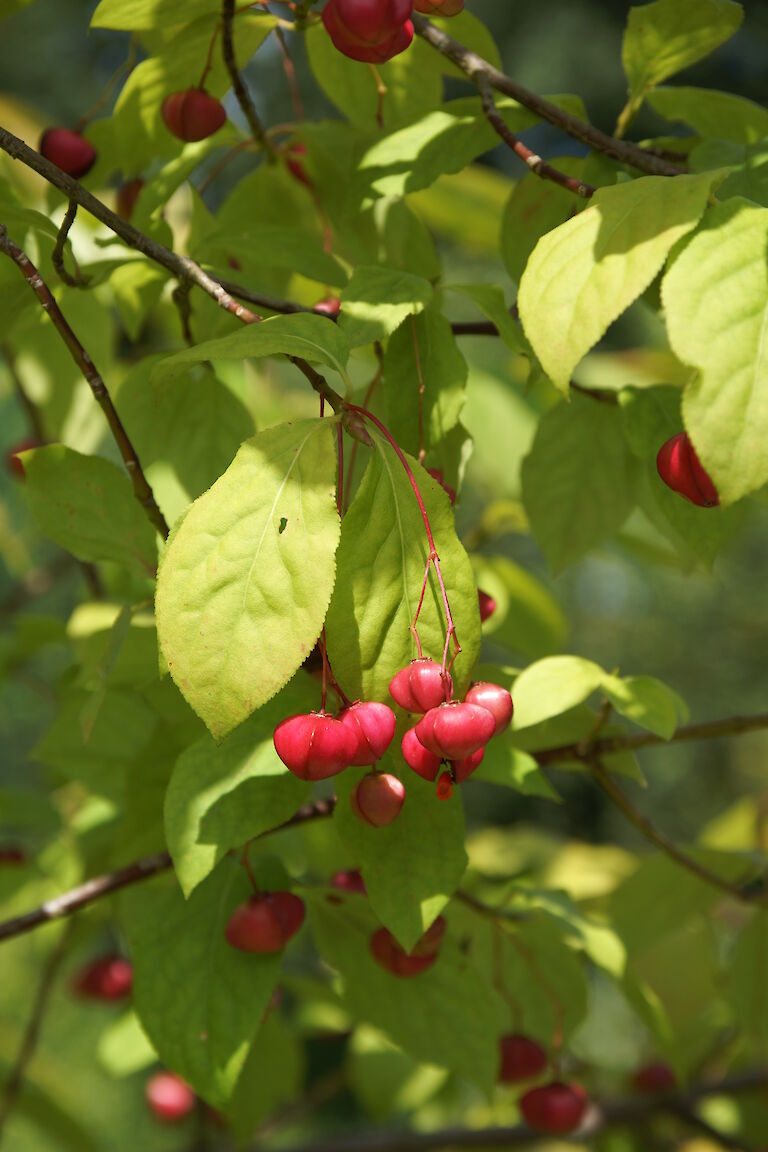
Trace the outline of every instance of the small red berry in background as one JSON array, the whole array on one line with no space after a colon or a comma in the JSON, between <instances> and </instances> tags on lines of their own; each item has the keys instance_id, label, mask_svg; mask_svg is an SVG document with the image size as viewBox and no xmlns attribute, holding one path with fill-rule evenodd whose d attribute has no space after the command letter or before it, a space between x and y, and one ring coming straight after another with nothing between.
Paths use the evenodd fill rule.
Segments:
<instances>
[{"instance_id":1,"label":"small red berry in background","mask_svg":"<svg viewBox=\"0 0 768 1152\"><path fill-rule=\"evenodd\" d=\"M28 858L26 853L21 847L14 845L5 845L0 848L0 866L7 866L16 867L25 865Z\"/></svg>"},{"instance_id":2,"label":"small red berry in background","mask_svg":"<svg viewBox=\"0 0 768 1152\"><path fill-rule=\"evenodd\" d=\"M41 137L38 150L42 156L56 165L63 171L74 178L79 179L90 171L97 158L97 154L90 142L77 132L61 127L54 127L46 130Z\"/></svg>"},{"instance_id":3,"label":"small red berry in background","mask_svg":"<svg viewBox=\"0 0 768 1152\"><path fill-rule=\"evenodd\" d=\"M169 131L179 139L185 142L195 142L211 136L221 128L227 119L227 113L221 102L200 88L191 88L186 90L172 93L164 99L161 109L161 115Z\"/></svg>"},{"instance_id":4,"label":"small red berry in background","mask_svg":"<svg viewBox=\"0 0 768 1152\"><path fill-rule=\"evenodd\" d=\"M398 778L390 774L378 772L373 772L362 779L350 796L351 807L358 819L374 827L378 828L390 825L400 815L406 796L404 786Z\"/></svg>"},{"instance_id":5,"label":"small red berry in background","mask_svg":"<svg viewBox=\"0 0 768 1152\"><path fill-rule=\"evenodd\" d=\"M74 977L71 986L73 993L82 998L95 1000L110 1001L122 999L130 994L133 982L133 968L128 960L119 956L105 956L83 967Z\"/></svg>"},{"instance_id":6,"label":"small red berry in background","mask_svg":"<svg viewBox=\"0 0 768 1152\"><path fill-rule=\"evenodd\" d=\"M371 954L378 964L395 976L406 978L417 976L432 966L437 958L446 927L445 920L439 916L427 932L418 942L410 954L405 952L386 928L382 928L373 934L369 943Z\"/></svg>"},{"instance_id":7,"label":"small red berry in background","mask_svg":"<svg viewBox=\"0 0 768 1152\"><path fill-rule=\"evenodd\" d=\"M342 712L339 717L340 722L351 732L356 744L354 754L349 763L354 766L370 766L376 763L386 751L390 745L394 736L396 724L395 714L387 705L376 702L356 702Z\"/></svg>"},{"instance_id":8,"label":"small red berry in background","mask_svg":"<svg viewBox=\"0 0 768 1152\"><path fill-rule=\"evenodd\" d=\"M411 662L407 667L400 670L390 682L389 691L396 703L410 713L425 713L446 701L446 688L450 686L450 677L443 678L441 666L432 660L420 659Z\"/></svg>"},{"instance_id":9,"label":"small red berry in background","mask_svg":"<svg viewBox=\"0 0 768 1152\"><path fill-rule=\"evenodd\" d=\"M145 1087L145 1098L150 1111L163 1123L172 1124L181 1122L194 1110L196 1099L195 1093L181 1078L170 1072L158 1072L149 1079Z\"/></svg>"},{"instance_id":10,"label":"small red berry in background","mask_svg":"<svg viewBox=\"0 0 768 1152\"><path fill-rule=\"evenodd\" d=\"M478 599L481 622L488 620L495 612L497 607L497 603L494 598L482 590L478 588Z\"/></svg>"},{"instance_id":11,"label":"small red berry in background","mask_svg":"<svg viewBox=\"0 0 768 1152\"><path fill-rule=\"evenodd\" d=\"M507 1034L500 1038L500 1066L498 1079L501 1083L514 1084L535 1078L541 1074L549 1063L546 1051L534 1040L522 1034Z\"/></svg>"},{"instance_id":12,"label":"small red berry in background","mask_svg":"<svg viewBox=\"0 0 768 1152\"><path fill-rule=\"evenodd\" d=\"M420 742L431 752L444 759L460 760L479 750L494 734L496 722L495 717L485 708L475 704L455 702L430 709L416 726L415 731Z\"/></svg>"},{"instance_id":13,"label":"small red berry in background","mask_svg":"<svg viewBox=\"0 0 768 1152\"><path fill-rule=\"evenodd\" d=\"M331 879L331 886L340 890L350 892L367 895L367 892L363 878L359 870L340 870L335 873Z\"/></svg>"},{"instance_id":14,"label":"small red berry in background","mask_svg":"<svg viewBox=\"0 0 768 1152\"><path fill-rule=\"evenodd\" d=\"M520 1101L520 1109L528 1125L537 1132L549 1134L562 1134L574 1131L579 1125L587 1108L588 1098L581 1086L556 1081L533 1089L523 1095Z\"/></svg>"},{"instance_id":15,"label":"small red berry in background","mask_svg":"<svg viewBox=\"0 0 768 1152\"><path fill-rule=\"evenodd\" d=\"M131 218L136 202L144 186L144 180L140 178L135 178L124 183L118 188L116 200L116 210L119 216L127 221Z\"/></svg>"},{"instance_id":16,"label":"small red berry in background","mask_svg":"<svg viewBox=\"0 0 768 1152\"><path fill-rule=\"evenodd\" d=\"M643 1066L636 1071L632 1079L633 1086L639 1091L645 1093L652 1093L668 1091L676 1086L677 1081L673 1069L666 1063L662 1061L654 1061Z\"/></svg>"},{"instance_id":17,"label":"small red berry in background","mask_svg":"<svg viewBox=\"0 0 768 1152\"><path fill-rule=\"evenodd\" d=\"M477 705L486 709L493 715L496 723L494 735L498 734L506 730L510 725L513 713L513 701L509 692L496 684L484 682L474 683L465 696L465 702Z\"/></svg>"},{"instance_id":18,"label":"small red berry in background","mask_svg":"<svg viewBox=\"0 0 768 1152\"><path fill-rule=\"evenodd\" d=\"M325 297L313 306L313 310L332 317L338 316L341 309L341 302L339 298L332 295Z\"/></svg>"},{"instance_id":19,"label":"small red berry in background","mask_svg":"<svg viewBox=\"0 0 768 1152\"><path fill-rule=\"evenodd\" d=\"M304 902L291 892L277 891L252 896L248 902L238 906L231 915L225 931L226 939L231 946L241 951L257 953L275 953L281 951L302 926L306 911Z\"/></svg>"},{"instance_id":20,"label":"small red berry in background","mask_svg":"<svg viewBox=\"0 0 768 1152\"><path fill-rule=\"evenodd\" d=\"M317 781L336 775L350 765L358 750L359 738L351 728L340 721L322 712L296 715L283 720L276 728L273 737L274 745L280 759L293 774L306 781Z\"/></svg>"},{"instance_id":21,"label":"small red berry in background","mask_svg":"<svg viewBox=\"0 0 768 1152\"><path fill-rule=\"evenodd\" d=\"M692 443L686 432L681 432L663 445L657 454L657 469L660 477L667 486L690 502L700 507L714 507L719 505L719 496L713 482L699 460Z\"/></svg>"},{"instance_id":22,"label":"small red berry in background","mask_svg":"<svg viewBox=\"0 0 768 1152\"><path fill-rule=\"evenodd\" d=\"M449 17L456 15L464 9L464 4L465 0L414 0L414 9L419 12L427 15L431 15Z\"/></svg>"}]
</instances>

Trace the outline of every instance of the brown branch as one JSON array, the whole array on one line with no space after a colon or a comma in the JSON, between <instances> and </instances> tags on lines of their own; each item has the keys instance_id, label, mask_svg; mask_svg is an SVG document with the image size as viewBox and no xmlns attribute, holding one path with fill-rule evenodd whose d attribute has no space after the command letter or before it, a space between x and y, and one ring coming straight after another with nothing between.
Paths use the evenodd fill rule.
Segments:
<instances>
[{"instance_id":1,"label":"brown branch","mask_svg":"<svg viewBox=\"0 0 768 1152\"><path fill-rule=\"evenodd\" d=\"M169 528L143 472L136 452L115 408L103 380L92 361L63 315L49 288L22 249L11 240L4 225L0 224L0 250L14 262L38 298L43 309L49 316L53 324L90 387L93 394L103 411L132 483L135 497L144 509L150 521L165 539L168 535Z\"/></svg>"},{"instance_id":2,"label":"brown branch","mask_svg":"<svg viewBox=\"0 0 768 1152\"><path fill-rule=\"evenodd\" d=\"M233 40L233 22L235 14L235 0L223 0L222 11L222 52L225 65L229 74L235 96L246 120L253 136L270 156L274 156L274 149L264 130L249 91L243 80L237 65Z\"/></svg>"},{"instance_id":3,"label":"brown branch","mask_svg":"<svg viewBox=\"0 0 768 1152\"><path fill-rule=\"evenodd\" d=\"M551 1135L534 1133L526 1124L512 1127L499 1127L471 1129L456 1127L430 1132L400 1132L381 1129L341 1136L296 1147L285 1147L282 1152L435 1152L444 1149L532 1147L536 1144L551 1142ZM675 1115L681 1122L702 1129L697 1117L691 1117L691 1108L699 1101L712 1096L727 1095L763 1090L768 1084L768 1070L760 1068L692 1086L688 1091L621 1098L596 1103L581 1132L569 1135L569 1140L592 1141L596 1135L615 1125L636 1125L662 1115Z\"/></svg>"},{"instance_id":4,"label":"brown branch","mask_svg":"<svg viewBox=\"0 0 768 1152\"><path fill-rule=\"evenodd\" d=\"M169 869L172 865L171 857L166 851L143 858L115 871L98 876L28 912L0 923L0 941L21 935L43 924L68 916L93 903L119 890ZM331 816L335 807L336 800L332 798L303 806L286 822L262 834L267 836L284 829Z\"/></svg>"},{"instance_id":5,"label":"brown branch","mask_svg":"<svg viewBox=\"0 0 768 1152\"><path fill-rule=\"evenodd\" d=\"M27 1068L34 1054L51 993L71 939L74 924L70 922L62 932L56 945L46 961L37 990L30 1015L17 1055L4 1086L0 1100L0 1144L5 1129L5 1125L14 1106L22 1086Z\"/></svg>"},{"instance_id":6,"label":"brown branch","mask_svg":"<svg viewBox=\"0 0 768 1152\"><path fill-rule=\"evenodd\" d=\"M478 73L475 78L480 95L484 114L491 125L499 136L528 167L532 171L541 178L555 183L578 196L587 199L591 198L596 191L594 187L567 175L555 168L530 149L515 135L511 132L496 107L491 84L484 73Z\"/></svg>"},{"instance_id":7,"label":"brown branch","mask_svg":"<svg viewBox=\"0 0 768 1152\"><path fill-rule=\"evenodd\" d=\"M477 85L479 77L483 77L492 88L511 97L543 119L561 129L569 135L592 148L648 174L674 176L681 174L680 168L650 153L634 144L611 137L584 121L532 92L505 75L477 54L471 51L419 14L414 12L412 18L416 32L429 44L452 62Z\"/></svg>"},{"instance_id":8,"label":"brown branch","mask_svg":"<svg viewBox=\"0 0 768 1152\"><path fill-rule=\"evenodd\" d=\"M75 220L78 206L76 202L70 201L58 232L55 245L52 254L52 262L61 281L69 287L80 288L87 286L90 278L82 275L73 254L73 260L75 264L76 276L71 276L64 266L64 248L71 228Z\"/></svg>"}]
</instances>

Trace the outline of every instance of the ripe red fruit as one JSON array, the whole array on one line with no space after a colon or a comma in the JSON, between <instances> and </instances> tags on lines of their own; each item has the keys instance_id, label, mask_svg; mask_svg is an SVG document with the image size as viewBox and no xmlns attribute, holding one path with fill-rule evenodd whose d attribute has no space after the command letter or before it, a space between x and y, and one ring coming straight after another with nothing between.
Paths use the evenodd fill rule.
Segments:
<instances>
[{"instance_id":1,"label":"ripe red fruit","mask_svg":"<svg viewBox=\"0 0 768 1152\"><path fill-rule=\"evenodd\" d=\"M290 145L285 153L285 160L287 169L294 178L301 183L310 186L311 182L301 161L299 158L304 156L308 152L306 147L303 143L297 142Z\"/></svg>"},{"instance_id":2,"label":"ripe red fruit","mask_svg":"<svg viewBox=\"0 0 768 1152\"><path fill-rule=\"evenodd\" d=\"M394 713L387 705L376 702L356 702L339 715L340 722L352 733L356 743L355 751L350 763L354 766L369 766L375 764L386 751L393 739L396 725L396 718Z\"/></svg>"},{"instance_id":3,"label":"ripe red fruit","mask_svg":"<svg viewBox=\"0 0 768 1152\"><path fill-rule=\"evenodd\" d=\"M450 676L443 677L440 664L428 659L421 659L413 661L394 676L389 685L390 694L397 703L408 712L417 713L425 713L444 702L450 685Z\"/></svg>"},{"instance_id":4,"label":"ripe red fruit","mask_svg":"<svg viewBox=\"0 0 768 1152\"><path fill-rule=\"evenodd\" d=\"M335 16L350 35L370 44L378 44L391 38L411 15L413 7L412 0L330 0L328 7L335 9Z\"/></svg>"},{"instance_id":5,"label":"ripe red fruit","mask_svg":"<svg viewBox=\"0 0 768 1152\"><path fill-rule=\"evenodd\" d=\"M496 601L489 594L478 588L478 599L481 622L485 622L495 613L497 606Z\"/></svg>"},{"instance_id":6,"label":"ripe red fruit","mask_svg":"<svg viewBox=\"0 0 768 1152\"><path fill-rule=\"evenodd\" d=\"M414 7L416 11L428 15L435 15L449 17L453 16L461 12L464 7L464 0L414 0Z\"/></svg>"},{"instance_id":7,"label":"ripe red fruit","mask_svg":"<svg viewBox=\"0 0 768 1152\"><path fill-rule=\"evenodd\" d=\"M455 760L451 762L452 775L455 782L459 784L465 781L477 768L483 760L485 753L485 748L483 747L470 755L459 760Z\"/></svg>"},{"instance_id":8,"label":"ripe red fruit","mask_svg":"<svg viewBox=\"0 0 768 1152\"><path fill-rule=\"evenodd\" d=\"M440 769L441 763L441 758L428 751L421 743L413 728L406 731L403 737L401 745L403 757L408 765L422 778L431 782L435 780Z\"/></svg>"},{"instance_id":9,"label":"ripe red fruit","mask_svg":"<svg viewBox=\"0 0 768 1152\"><path fill-rule=\"evenodd\" d=\"M500 1061L499 1082L513 1084L535 1078L548 1066L548 1056L544 1049L535 1041L524 1035L518 1034L507 1034L500 1039Z\"/></svg>"},{"instance_id":10,"label":"ripe red fruit","mask_svg":"<svg viewBox=\"0 0 768 1152\"><path fill-rule=\"evenodd\" d=\"M179 139L185 142L195 142L211 136L219 130L227 119L227 113L221 102L201 88L192 88L172 93L164 99L161 109L161 115L169 131Z\"/></svg>"},{"instance_id":11,"label":"ripe red fruit","mask_svg":"<svg viewBox=\"0 0 768 1152\"><path fill-rule=\"evenodd\" d=\"M238 906L231 915L225 931L226 939L231 946L241 951L259 953L273 953L281 951L302 926L306 911L304 902L291 892L277 891L252 896L247 903Z\"/></svg>"},{"instance_id":12,"label":"ripe red fruit","mask_svg":"<svg viewBox=\"0 0 768 1152\"><path fill-rule=\"evenodd\" d=\"M676 1077L674 1072L668 1064L662 1061L655 1061L647 1064L638 1069L635 1073L632 1080L633 1085L639 1092L650 1093L663 1092L674 1088L676 1084Z\"/></svg>"},{"instance_id":13,"label":"ripe red fruit","mask_svg":"<svg viewBox=\"0 0 768 1152\"><path fill-rule=\"evenodd\" d=\"M588 1099L583 1089L578 1084L568 1084L556 1081L533 1089L523 1095L519 1102L521 1111L528 1125L536 1131L549 1134L559 1134L571 1132L577 1128L586 1110Z\"/></svg>"},{"instance_id":14,"label":"ripe red fruit","mask_svg":"<svg viewBox=\"0 0 768 1152\"><path fill-rule=\"evenodd\" d=\"M344 891L368 895L363 878L361 874L358 870L342 870L335 873L331 880L331 886Z\"/></svg>"},{"instance_id":15,"label":"ripe red fruit","mask_svg":"<svg viewBox=\"0 0 768 1152\"><path fill-rule=\"evenodd\" d=\"M445 921L439 917L420 940L410 954L405 952L386 928L382 928L373 934L369 942L371 954L378 964L395 976L407 978L421 974L434 964L438 954L441 941L445 931Z\"/></svg>"},{"instance_id":16,"label":"ripe red fruit","mask_svg":"<svg viewBox=\"0 0 768 1152\"><path fill-rule=\"evenodd\" d=\"M158 1072L147 1081L145 1088L145 1097L148 1107L158 1119L165 1123L171 1124L180 1122L193 1111L196 1099L194 1092L181 1078L170 1072Z\"/></svg>"},{"instance_id":17,"label":"ripe red fruit","mask_svg":"<svg viewBox=\"0 0 768 1152\"><path fill-rule=\"evenodd\" d=\"M408 48L413 39L414 31L412 22L408 19L391 27L389 31L376 38L356 34L339 14L339 6L343 1L346 8L366 9L373 13L373 19L354 20L355 25L367 30L390 27L381 17L381 10L393 5L403 8L404 0L329 0L322 13L323 22L335 47L343 54L354 60L371 63L383 63ZM411 4L408 0L407 7L410 16Z\"/></svg>"},{"instance_id":18,"label":"ripe red fruit","mask_svg":"<svg viewBox=\"0 0 768 1152\"><path fill-rule=\"evenodd\" d=\"M278 755L289 770L301 779L309 781L322 780L337 774L350 765L358 749L358 739L351 727L324 713L297 714L284 720L276 727L273 737L274 745Z\"/></svg>"},{"instance_id":19,"label":"ripe red fruit","mask_svg":"<svg viewBox=\"0 0 768 1152\"><path fill-rule=\"evenodd\" d=\"M71 989L75 995L87 999L107 1001L122 999L130 994L133 982L133 967L127 959L117 956L105 956L87 965L76 974L71 983Z\"/></svg>"},{"instance_id":20,"label":"ripe red fruit","mask_svg":"<svg viewBox=\"0 0 768 1152\"><path fill-rule=\"evenodd\" d=\"M338 316L341 309L341 302L339 298L331 295L330 294L314 305L313 310L332 317Z\"/></svg>"},{"instance_id":21,"label":"ripe red fruit","mask_svg":"<svg viewBox=\"0 0 768 1152\"><path fill-rule=\"evenodd\" d=\"M119 216L126 220L130 220L136 202L144 186L144 181L140 178L135 178L124 183L118 188L116 200L116 209Z\"/></svg>"},{"instance_id":22,"label":"ripe red fruit","mask_svg":"<svg viewBox=\"0 0 768 1152\"><path fill-rule=\"evenodd\" d=\"M444 480L442 469L438 468L428 468L427 471L429 475L433 477L444 490L448 494L451 505L455 505L457 496L456 490Z\"/></svg>"},{"instance_id":23,"label":"ripe red fruit","mask_svg":"<svg viewBox=\"0 0 768 1152\"><path fill-rule=\"evenodd\" d=\"M78 133L62 127L54 127L46 130L40 139L39 151L42 156L56 165L63 171L76 179L81 179L93 166L97 157L97 153L91 144Z\"/></svg>"},{"instance_id":24,"label":"ripe red fruit","mask_svg":"<svg viewBox=\"0 0 768 1152\"><path fill-rule=\"evenodd\" d=\"M681 432L663 445L657 454L657 471L666 485L692 503L701 507L713 507L719 505L719 496L711 479L703 467L686 432Z\"/></svg>"},{"instance_id":25,"label":"ripe red fruit","mask_svg":"<svg viewBox=\"0 0 768 1152\"><path fill-rule=\"evenodd\" d=\"M372 772L361 780L357 787L350 795L350 802L354 813L361 820L374 827L383 827L393 823L398 816L405 801L405 788L398 778L389 774L378 772Z\"/></svg>"},{"instance_id":26,"label":"ripe red fruit","mask_svg":"<svg viewBox=\"0 0 768 1152\"><path fill-rule=\"evenodd\" d=\"M465 701L486 708L494 717L496 724L494 735L506 730L511 722L513 711L513 701L509 692L496 684L485 682L479 682L472 685L465 697Z\"/></svg>"},{"instance_id":27,"label":"ripe red fruit","mask_svg":"<svg viewBox=\"0 0 768 1152\"><path fill-rule=\"evenodd\" d=\"M431 709L416 725L415 732L420 742L430 751L444 759L461 760L479 750L494 734L496 721L492 713L476 704L454 702Z\"/></svg>"}]
</instances>

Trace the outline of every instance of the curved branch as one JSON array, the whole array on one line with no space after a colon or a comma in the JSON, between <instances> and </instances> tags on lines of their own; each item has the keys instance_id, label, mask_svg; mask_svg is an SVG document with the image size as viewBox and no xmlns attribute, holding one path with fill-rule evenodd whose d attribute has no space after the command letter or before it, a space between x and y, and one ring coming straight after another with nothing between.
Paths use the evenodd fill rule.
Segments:
<instances>
[{"instance_id":1,"label":"curved branch","mask_svg":"<svg viewBox=\"0 0 768 1152\"><path fill-rule=\"evenodd\" d=\"M69 287L80 288L86 287L89 278L84 278L80 272L73 252L73 262L75 263L76 275L72 277L66 269L64 263L64 248L71 228L75 221L78 205L74 201L70 201L60 227L52 254L52 263L61 281Z\"/></svg>"},{"instance_id":2,"label":"curved branch","mask_svg":"<svg viewBox=\"0 0 768 1152\"><path fill-rule=\"evenodd\" d=\"M416 32L430 45L450 60L476 85L479 77L484 78L491 87L514 99L537 115L586 145L638 170L652 175L673 176L681 174L680 168L634 144L609 136L591 125L527 89L501 72L484 59L461 44L420 14L414 13L412 18Z\"/></svg>"},{"instance_id":3,"label":"curved branch","mask_svg":"<svg viewBox=\"0 0 768 1152\"><path fill-rule=\"evenodd\" d=\"M223 0L222 15L222 52L225 65L229 74L235 96L246 120L253 136L271 156L274 152L273 147L258 116L254 103L237 65L233 40L233 21L235 13L235 0Z\"/></svg>"},{"instance_id":4,"label":"curved branch","mask_svg":"<svg viewBox=\"0 0 768 1152\"><path fill-rule=\"evenodd\" d=\"M111 432L120 452L133 487L135 497L144 509L150 521L165 539L169 533L169 528L142 469L137 453L117 412L104 382L98 371L64 316L50 290L23 250L11 240L4 225L0 224L0 250L14 262L37 297L90 387L94 397L104 412Z\"/></svg>"}]
</instances>

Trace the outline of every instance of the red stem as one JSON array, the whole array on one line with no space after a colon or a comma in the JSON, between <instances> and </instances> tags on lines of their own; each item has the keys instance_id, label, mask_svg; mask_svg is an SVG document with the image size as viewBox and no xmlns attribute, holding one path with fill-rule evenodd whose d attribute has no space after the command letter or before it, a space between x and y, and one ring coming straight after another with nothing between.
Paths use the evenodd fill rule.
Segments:
<instances>
[{"instance_id":1,"label":"red stem","mask_svg":"<svg viewBox=\"0 0 768 1152\"><path fill-rule=\"evenodd\" d=\"M337 489L337 508L340 520L342 516L342 499L343 489L344 467L343 432L341 421L337 425L338 470Z\"/></svg>"}]
</instances>

